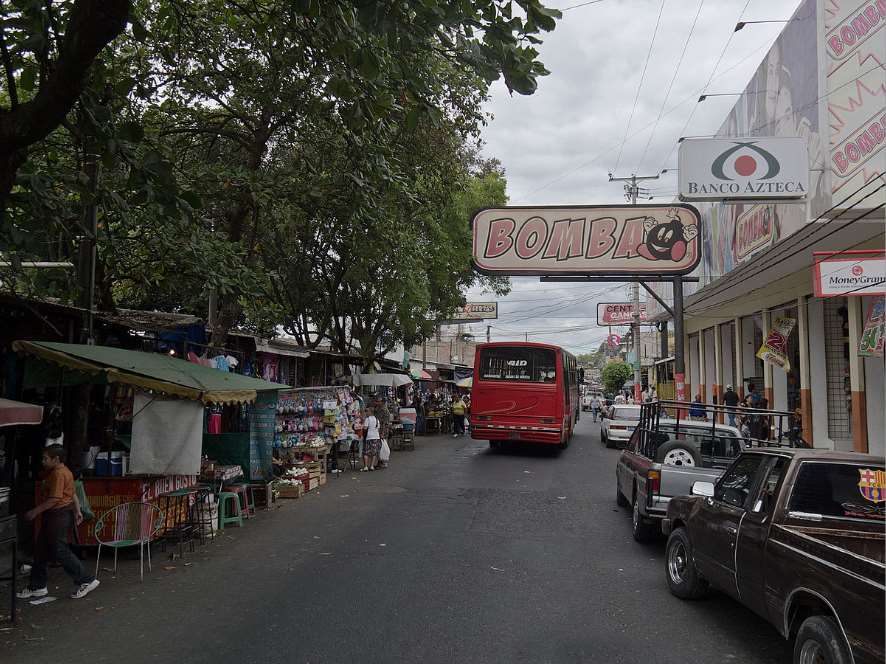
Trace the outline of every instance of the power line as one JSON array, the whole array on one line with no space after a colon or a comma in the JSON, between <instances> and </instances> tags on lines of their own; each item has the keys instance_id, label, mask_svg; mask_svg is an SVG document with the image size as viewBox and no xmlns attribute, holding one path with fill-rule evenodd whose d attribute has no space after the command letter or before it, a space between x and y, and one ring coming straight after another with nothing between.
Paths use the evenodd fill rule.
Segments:
<instances>
[{"instance_id":1,"label":"power line","mask_svg":"<svg viewBox=\"0 0 886 664\"><path fill-rule=\"evenodd\" d=\"M706 83L701 92L702 96L706 92L711 83L722 60L736 32L732 30L716 62ZM697 101L678 136L684 136L688 127L700 102ZM677 146L676 140L663 163L660 170L665 168ZM751 0L746 0L737 20L736 23L741 20Z\"/></svg>"},{"instance_id":2,"label":"power line","mask_svg":"<svg viewBox=\"0 0 886 664\"><path fill-rule=\"evenodd\" d=\"M639 172L654 137L674 84L676 80L690 42L692 37L705 0L700 1L687 37L684 43L673 74L668 86L658 114L640 159L635 170Z\"/></svg>"},{"instance_id":3,"label":"power line","mask_svg":"<svg viewBox=\"0 0 886 664\"><path fill-rule=\"evenodd\" d=\"M613 144L598 152L595 156L588 160L579 164L567 171L537 188L515 199L514 202L525 201L527 197L545 189L583 168L592 164L616 148L618 144ZM769 41L761 44L742 58L720 73L718 77L726 74L741 65L761 50L769 46ZM670 108L662 117L666 117L674 112L679 108L689 101L697 98L701 91L701 87ZM653 121L644 126L638 131L636 135L649 128L655 123Z\"/></svg>"},{"instance_id":4,"label":"power line","mask_svg":"<svg viewBox=\"0 0 886 664\"><path fill-rule=\"evenodd\" d=\"M627 141L628 136L640 94L645 78L656 36L659 28L664 7L666 0L661 0L660 8L642 71L639 83L627 124L624 136L619 148L616 164L612 172L617 172L619 167L624 146Z\"/></svg>"},{"instance_id":5,"label":"power line","mask_svg":"<svg viewBox=\"0 0 886 664\"><path fill-rule=\"evenodd\" d=\"M589 0L589 1L578 4L561 9L560 11L567 11L575 9L582 7L599 3L605 0Z\"/></svg>"}]
</instances>

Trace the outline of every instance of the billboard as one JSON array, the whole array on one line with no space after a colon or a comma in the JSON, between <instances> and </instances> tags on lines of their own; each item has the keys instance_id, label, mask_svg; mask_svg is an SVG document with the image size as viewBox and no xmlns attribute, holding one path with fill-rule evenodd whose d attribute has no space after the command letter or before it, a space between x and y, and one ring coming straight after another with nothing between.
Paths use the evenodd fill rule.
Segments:
<instances>
[{"instance_id":1,"label":"billboard","mask_svg":"<svg viewBox=\"0 0 886 664\"><path fill-rule=\"evenodd\" d=\"M829 252L814 252L815 263L814 270L814 290L816 297L886 295L886 253L881 250L861 250L857 251Z\"/></svg>"},{"instance_id":2,"label":"billboard","mask_svg":"<svg viewBox=\"0 0 886 664\"><path fill-rule=\"evenodd\" d=\"M805 197L808 186L809 164L805 139L797 137L746 137L742 138L714 138L686 139L679 144L679 196L682 201L754 199L799 199Z\"/></svg>"},{"instance_id":3,"label":"billboard","mask_svg":"<svg viewBox=\"0 0 886 664\"><path fill-rule=\"evenodd\" d=\"M453 322L467 322L498 318L498 309L497 302L468 302L461 309L457 310L450 320Z\"/></svg>"},{"instance_id":4,"label":"billboard","mask_svg":"<svg viewBox=\"0 0 886 664\"><path fill-rule=\"evenodd\" d=\"M472 220L473 260L476 270L488 274L521 275L648 275L648 279L691 273L700 260L700 219L697 211L691 206L622 205L618 206L564 206L491 208L478 211Z\"/></svg>"},{"instance_id":5,"label":"billboard","mask_svg":"<svg viewBox=\"0 0 886 664\"><path fill-rule=\"evenodd\" d=\"M633 316L634 306L632 302L623 302L619 303L598 303L597 308L597 326L626 325L633 323ZM640 323L648 323L646 307L646 303L640 303Z\"/></svg>"}]
</instances>

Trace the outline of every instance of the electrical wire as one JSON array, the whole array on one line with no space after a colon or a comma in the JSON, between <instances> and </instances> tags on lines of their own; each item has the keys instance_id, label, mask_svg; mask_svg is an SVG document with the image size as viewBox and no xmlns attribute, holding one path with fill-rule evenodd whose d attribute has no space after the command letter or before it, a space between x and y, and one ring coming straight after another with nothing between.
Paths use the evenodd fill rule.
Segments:
<instances>
[{"instance_id":1,"label":"electrical wire","mask_svg":"<svg viewBox=\"0 0 886 664\"><path fill-rule=\"evenodd\" d=\"M640 79L634 99L631 111L629 115L625 133L619 148L616 163L613 171L617 173L624 146L627 141L631 126L645 78L649 63L660 24L666 0L661 0L661 2L658 14L649 47L643 67Z\"/></svg>"},{"instance_id":2,"label":"electrical wire","mask_svg":"<svg viewBox=\"0 0 886 664\"><path fill-rule=\"evenodd\" d=\"M523 195L514 198L513 203L526 202L528 197L553 185L576 172L594 163L615 149L618 144L612 144L599 152L587 161L581 163L537 188L530 191ZM756 48L726 69L717 76L722 76L740 66L758 52L771 44L767 41ZM667 117L688 102L697 97L702 89L698 89L670 108L662 117ZM637 135L654 125L654 120L638 130Z\"/></svg>"},{"instance_id":3,"label":"electrical wire","mask_svg":"<svg viewBox=\"0 0 886 664\"><path fill-rule=\"evenodd\" d=\"M723 48L720 53L716 62L706 83L701 92L702 96L706 92L711 83L722 60L731 43L736 32L733 30L730 34ZM697 101L679 134L678 138L685 135L687 128L691 122L696 110L701 102ZM660 169L664 169L666 164L670 161L672 155L678 143L675 140L674 144L664 160ZM736 23L740 22L751 0L746 0L737 20Z\"/></svg>"},{"instance_id":4,"label":"electrical wire","mask_svg":"<svg viewBox=\"0 0 886 664\"><path fill-rule=\"evenodd\" d=\"M560 11L564 12L582 7L599 3L605 0L588 0L588 1L561 9Z\"/></svg>"},{"instance_id":5,"label":"electrical wire","mask_svg":"<svg viewBox=\"0 0 886 664\"><path fill-rule=\"evenodd\" d=\"M672 77L669 83L657 117L654 124L646 144L636 168L636 172L639 172L654 137L673 87L679 72L687 50L695 29L701 12L706 0L700 0L686 40L685 40Z\"/></svg>"}]
</instances>

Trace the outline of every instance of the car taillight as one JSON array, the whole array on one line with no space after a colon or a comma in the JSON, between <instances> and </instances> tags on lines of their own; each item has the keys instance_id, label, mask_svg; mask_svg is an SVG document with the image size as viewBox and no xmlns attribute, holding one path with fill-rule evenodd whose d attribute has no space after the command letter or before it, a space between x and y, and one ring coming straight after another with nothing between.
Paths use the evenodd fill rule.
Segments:
<instances>
[{"instance_id":1,"label":"car taillight","mask_svg":"<svg viewBox=\"0 0 886 664\"><path fill-rule=\"evenodd\" d=\"M627 428L626 426L618 425L610 425L610 430L626 430Z\"/></svg>"},{"instance_id":2,"label":"car taillight","mask_svg":"<svg viewBox=\"0 0 886 664\"><path fill-rule=\"evenodd\" d=\"M649 470L647 473L647 495L657 494L660 490L660 472L656 470Z\"/></svg>"}]
</instances>

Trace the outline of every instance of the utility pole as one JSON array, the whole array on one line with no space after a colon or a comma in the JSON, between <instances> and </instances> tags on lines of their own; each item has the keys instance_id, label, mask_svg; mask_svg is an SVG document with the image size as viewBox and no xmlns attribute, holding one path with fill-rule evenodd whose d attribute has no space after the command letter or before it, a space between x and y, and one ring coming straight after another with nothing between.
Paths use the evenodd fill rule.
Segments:
<instances>
[{"instance_id":1,"label":"utility pole","mask_svg":"<svg viewBox=\"0 0 886 664\"><path fill-rule=\"evenodd\" d=\"M526 332L525 335L525 342L528 342L528 332Z\"/></svg>"},{"instance_id":2,"label":"utility pole","mask_svg":"<svg viewBox=\"0 0 886 664\"><path fill-rule=\"evenodd\" d=\"M98 154L88 151L84 156L84 167L88 180L91 196L90 200L84 209L84 225L88 234L81 240L80 249L80 273L81 295L80 302L86 313L82 322L81 337L81 343L94 344L95 279L97 252L97 208L96 201L99 172ZM91 148L91 140L87 145Z\"/></svg>"},{"instance_id":3,"label":"utility pole","mask_svg":"<svg viewBox=\"0 0 886 664\"><path fill-rule=\"evenodd\" d=\"M640 320L639 283L633 283L633 304L632 337L634 353L634 398L638 404L641 400L641 390L640 339ZM633 174L629 177L614 177L610 172L609 177L609 182L620 181L630 183L625 185L625 195L632 205L637 205L637 201L641 191L636 184L641 181L659 179L659 174L642 176ZM653 197L648 195L648 190L644 190L643 195L650 200Z\"/></svg>"},{"instance_id":4,"label":"utility pole","mask_svg":"<svg viewBox=\"0 0 886 664\"><path fill-rule=\"evenodd\" d=\"M489 343L491 342L491 326L487 324L486 331L486 342Z\"/></svg>"}]
</instances>

